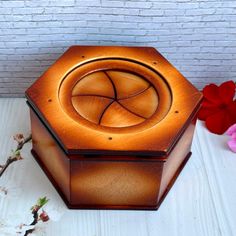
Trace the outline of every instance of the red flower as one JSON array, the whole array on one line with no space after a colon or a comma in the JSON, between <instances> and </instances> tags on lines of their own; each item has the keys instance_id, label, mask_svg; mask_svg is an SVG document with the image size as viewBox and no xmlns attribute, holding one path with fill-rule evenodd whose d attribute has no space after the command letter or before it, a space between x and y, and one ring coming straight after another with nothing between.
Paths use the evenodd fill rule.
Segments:
<instances>
[{"instance_id":1,"label":"red flower","mask_svg":"<svg viewBox=\"0 0 236 236\"><path fill-rule=\"evenodd\" d=\"M205 86L203 90L203 100L201 108L198 114L198 118L205 121L206 127L213 133L219 134L223 134L228 128L236 122L236 100L234 100L236 86L233 81L228 81L223 83L219 86L212 84Z\"/></svg>"}]
</instances>

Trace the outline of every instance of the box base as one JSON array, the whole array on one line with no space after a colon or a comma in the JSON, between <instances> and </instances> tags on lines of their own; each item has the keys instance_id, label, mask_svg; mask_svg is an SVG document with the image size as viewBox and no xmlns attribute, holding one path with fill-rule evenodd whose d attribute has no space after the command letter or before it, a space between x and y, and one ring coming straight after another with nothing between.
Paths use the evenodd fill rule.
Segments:
<instances>
[{"instance_id":1,"label":"box base","mask_svg":"<svg viewBox=\"0 0 236 236\"><path fill-rule=\"evenodd\" d=\"M152 206L132 205L128 206L116 205L73 205L69 202L64 194L61 190L52 176L46 167L40 159L36 152L32 149L31 152L37 162L46 175L65 203L69 209L100 209L121 210L156 210L158 209L168 193L175 182L180 173L189 159L192 153L190 152L188 153L177 170L167 186L167 187L159 201L157 205Z\"/></svg>"}]
</instances>

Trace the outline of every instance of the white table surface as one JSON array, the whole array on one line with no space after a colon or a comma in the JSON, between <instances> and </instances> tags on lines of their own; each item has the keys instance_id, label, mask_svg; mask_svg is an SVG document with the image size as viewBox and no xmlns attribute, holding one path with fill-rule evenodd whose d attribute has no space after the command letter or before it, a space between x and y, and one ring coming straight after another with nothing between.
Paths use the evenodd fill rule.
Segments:
<instances>
[{"instance_id":1,"label":"white table surface","mask_svg":"<svg viewBox=\"0 0 236 236\"><path fill-rule=\"evenodd\" d=\"M158 211L130 211L96 210L71 210L67 209L57 192L40 168L30 153L31 143L25 145L21 153L24 159L16 162L11 165L0 179L0 185L8 190L8 195L0 194L0 235L6 235L6 228L23 223L31 223L32 216L30 212L30 208L40 196L47 196L50 200L47 205L57 210L60 217L57 221L50 220L46 223L41 224L41 229L35 231L35 235L60 236L154 236L180 236L184 235L193 236L216 236L220 235L227 236L236 235L236 155L227 149L226 142L229 138L225 135L220 136L209 133L205 128L203 123L197 122L192 148L192 156L164 201ZM24 99L0 99L0 164L4 164L11 151L16 145L12 138L13 134L20 133L26 135L30 133L29 111ZM8 235L18 235L13 233Z\"/></svg>"}]
</instances>

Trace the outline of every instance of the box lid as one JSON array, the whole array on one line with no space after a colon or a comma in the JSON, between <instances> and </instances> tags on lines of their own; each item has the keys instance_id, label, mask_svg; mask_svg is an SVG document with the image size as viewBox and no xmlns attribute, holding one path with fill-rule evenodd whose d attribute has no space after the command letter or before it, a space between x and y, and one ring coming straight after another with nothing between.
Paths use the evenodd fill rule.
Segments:
<instances>
[{"instance_id":1,"label":"box lid","mask_svg":"<svg viewBox=\"0 0 236 236\"><path fill-rule=\"evenodd\" d=\"M89 46L72 46L25 92L29 103L67 154L89 154L118 155L122 154L138 156L164 157L170 152L177 141L198 110L203 95L175 68L155 49L150 47Z\"/></svg>"}]
</instances>

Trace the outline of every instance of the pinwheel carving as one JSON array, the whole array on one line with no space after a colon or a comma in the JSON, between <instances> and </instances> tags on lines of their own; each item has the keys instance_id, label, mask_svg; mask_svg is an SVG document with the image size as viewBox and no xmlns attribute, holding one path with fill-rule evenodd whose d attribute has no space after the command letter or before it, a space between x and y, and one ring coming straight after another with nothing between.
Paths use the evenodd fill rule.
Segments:
<instances>
[{"instance_id":1,"label":"pinwheel carving","mask_svg":"<svg viewBox=\"0 0 236 236\"><path fill-rule=\"evenodd\" d=\"M124 71L112 70L102 71L94 72L82 78L74 87L72 91L72 103L75 109L79 114L79 115L93 123L103 126L112 127L126 127L139 124L143 122L154 114L158 106L158 96L156 91L152 85L148 81L133 73Z\"/></svg>"}]
</instances>

